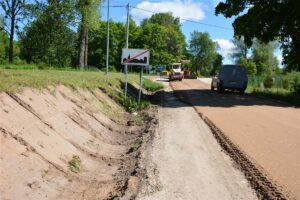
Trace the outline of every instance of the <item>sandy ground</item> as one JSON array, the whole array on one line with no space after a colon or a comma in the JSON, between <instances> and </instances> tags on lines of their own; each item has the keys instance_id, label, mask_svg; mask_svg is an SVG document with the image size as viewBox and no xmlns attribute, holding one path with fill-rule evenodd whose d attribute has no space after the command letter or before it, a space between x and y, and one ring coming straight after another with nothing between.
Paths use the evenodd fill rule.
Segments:
<instances>
[{"instance_id":1,"label":"sandy ground","mask_svg":"<svg viewBox=\"0 0 300 200\"><path fill-rule=\"evenodd\" d=\"M182 82L173 82L172 86L176 91L176 95L192 104L197 110L209 119L259 167L263 170L272 181L290 198L300 199L300 109L266 99L258 98L248 95L241 95L228 92L221 94L215 91L209 91L209 85L198 80L185 80Z\"/></svg>"},{"instance_id":2,"label":"sandy ground","mask_svg":"<svg viewBox=\"0 0 300 200\"><path fill-rule=\"evenodd\" d=\"M91 91L71 88L62 86L52 87L41 90L35 90L28 88L17 94L0 93L0 199L6 200L67 199L73 200L80 199L92 200L99 199L111 199L122 195L126 187L128 178L135 170L137 163L138 147L135 141L145 132L149 132L143 124L137 125L131 115L122 110L117 103L100 90ZM74 156L78 156L81 160L79 173L72 171L69 163ZM102 111L106 109L116 115L111 118ZM105 104L105 109L100 108Z\"/></svg>"},{"instance_id":3,"label":"sandy ground","mask_svg":"<svg viewBox=\"0 0 300 200\"><path fill-rule=\"evenodd\" d=\"M226 200L245 199L249 200L257 198L254 192L249 186L245 178L239 170L235 168L233 162L222 150L210 131L209 127L203 122L193 108L181 102L168 90L166 93L161 95L161 107L159 110L159 128L155 136L150 157L150 165L147 176L149 185L144 185L137 199L145 200L194 199Z\"/></svg>"}]
</instances>

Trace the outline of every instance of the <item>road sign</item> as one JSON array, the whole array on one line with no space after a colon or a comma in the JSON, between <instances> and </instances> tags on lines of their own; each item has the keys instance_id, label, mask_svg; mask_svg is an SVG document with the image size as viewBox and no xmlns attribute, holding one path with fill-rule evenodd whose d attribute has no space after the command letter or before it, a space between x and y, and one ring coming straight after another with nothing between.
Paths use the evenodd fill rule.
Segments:
<instances>
[{"instance_id":1,"label":"road sign","mask_svg":"<svg viewBox=\"0 0 300 200\"><path fill-rule=\"evenodd\" d=\"M147 66L149 65L150 53L150 51L146 49L129 49L126 48L122 49L122 55L121 64L124 65L132 65Z\"/></svg>"}]
</instances>

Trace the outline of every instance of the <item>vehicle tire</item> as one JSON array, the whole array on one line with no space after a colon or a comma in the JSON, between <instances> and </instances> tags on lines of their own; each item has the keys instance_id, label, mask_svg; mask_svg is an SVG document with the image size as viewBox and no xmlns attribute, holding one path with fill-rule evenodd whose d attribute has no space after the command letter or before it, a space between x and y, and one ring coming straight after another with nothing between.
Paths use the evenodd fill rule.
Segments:
<instances>
[{"instance_id":1,"label":"vehicle tire","mask_svg":"<svg viewBox=\"0 0 300 200\"><path fill-rule=\"evenodd\" d=\"M179 79L179 81L182 81L182 79Z\"/></svg>"},{"instance_id":2,"label":"vehicle tire","mask_svg":"<svg viewBox=\"0 0 300 200\"><path fill-rule=\"evenodd\" d=\"M218 92L223 93L224 92L224 88L220 85L218 83L218 89L217 87Z\"/></svg>"}]
</instances>

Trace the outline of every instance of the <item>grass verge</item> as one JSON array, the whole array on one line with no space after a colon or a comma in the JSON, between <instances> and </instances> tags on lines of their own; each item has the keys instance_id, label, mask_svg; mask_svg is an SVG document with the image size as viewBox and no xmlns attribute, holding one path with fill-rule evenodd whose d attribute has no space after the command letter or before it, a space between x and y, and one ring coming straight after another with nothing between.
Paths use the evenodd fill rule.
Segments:
<instances>
[{"instance_id":1,"label":"grass verge","mask_svg":"<svg viewBox=\"0 0 300 200\"><path fill-rule=\"evenodd\" d=\"M148 79L144 79L143 82L143 87L145 90L153 92L164 88L163 84L155 82L152 81Z\"/></svg>"},{"instance_id":2,"label":"grass verge","mask_svg":"<svg viewBox=\"0 0 300 200\"><path fill-rule=\"evenodd\" d=\"M300 96L282 88L276 88L264 89L248 86L247 90L246 91L247 93L270 98L282 101L296 106L300 106Z\"/></svg>"}]
</instances>

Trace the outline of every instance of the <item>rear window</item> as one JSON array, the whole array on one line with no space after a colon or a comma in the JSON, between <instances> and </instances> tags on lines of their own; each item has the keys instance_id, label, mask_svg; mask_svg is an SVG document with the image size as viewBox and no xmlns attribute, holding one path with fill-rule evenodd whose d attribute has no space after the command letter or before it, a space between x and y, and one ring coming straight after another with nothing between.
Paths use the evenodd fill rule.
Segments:
<instances>
[{"instance_id":1,"label":"rear window","mask_svg":"<svg viewBox=\"0 0 300 200\"><path fill-rule=\"evenodd\" d=\"M246 78L247 75L246 70L243 66L237 65L226 65L222 66L221 72L221 76L224 78L233 78L242 79Z\"/></svg>"}]
</instances>

